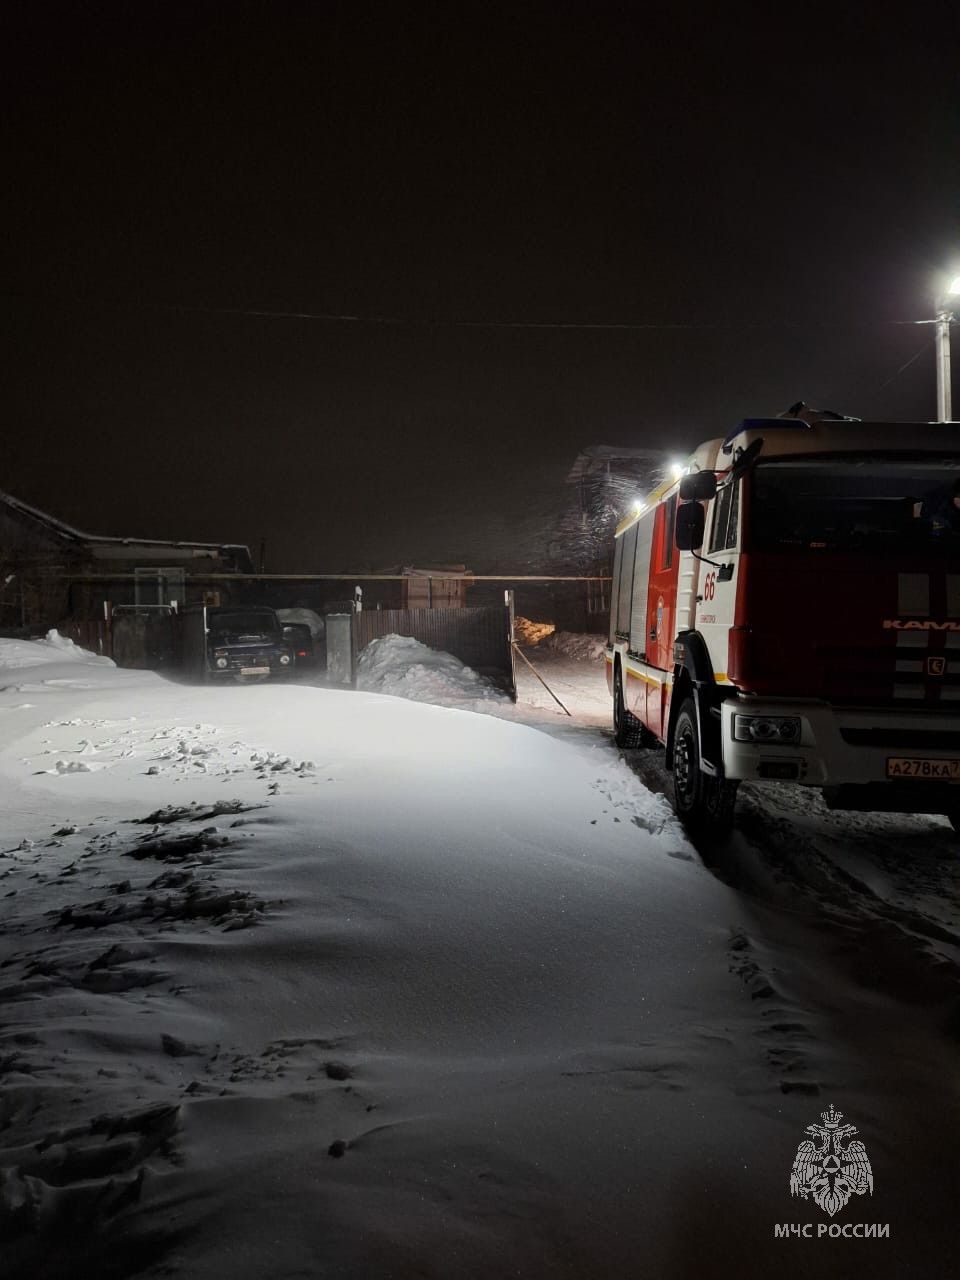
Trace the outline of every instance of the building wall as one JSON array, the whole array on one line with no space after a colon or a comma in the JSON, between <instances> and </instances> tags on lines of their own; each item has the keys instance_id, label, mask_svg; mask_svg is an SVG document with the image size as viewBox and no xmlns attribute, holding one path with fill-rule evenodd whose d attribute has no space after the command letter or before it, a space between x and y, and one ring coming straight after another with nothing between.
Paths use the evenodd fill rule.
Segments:
<instances>
[{"instance_id":1,"label":"building wall","mask_svg":"<svg viewBox=\"0 0 960 1280\"><path fill-rule=\"evenodd\" d=\"M66 585L55 576L70 571L76 563L70 545L38 523L0 504L0 625L6 629L35 626L62 615L66 600Z\"/></svg>"}]
</instances>

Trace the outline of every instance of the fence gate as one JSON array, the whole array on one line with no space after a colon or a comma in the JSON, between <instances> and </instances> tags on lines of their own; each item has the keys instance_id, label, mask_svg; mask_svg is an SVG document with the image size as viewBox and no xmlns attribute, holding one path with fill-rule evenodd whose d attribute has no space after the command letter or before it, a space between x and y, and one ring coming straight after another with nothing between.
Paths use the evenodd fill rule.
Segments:
<instances>
[{"instance_id":1,"label":"fence gate","mask_svg":"<svg viewBox=\"0 0 960 1280\"><path fill-rule=\"evenodd\" d=\"M507 606L481 607L367 610L354 614L353 621L358 656L373 639L390 634L412 637L433 649L447 652L489 679L515 700L516 688L512 642L512 609Z\"/></svg>"},{"instance_id":2,"label":"fence gate","mask_svg":"<svg viewBox=\"0 0 960 1280\"><path fill-rule=\"evenodd\" d=\"M118 667L157 670L167 670L178 666L180 661L179 620L171 608L164 606L117 606L112 613L112 655Z\"/></svg>"}]
</instances>

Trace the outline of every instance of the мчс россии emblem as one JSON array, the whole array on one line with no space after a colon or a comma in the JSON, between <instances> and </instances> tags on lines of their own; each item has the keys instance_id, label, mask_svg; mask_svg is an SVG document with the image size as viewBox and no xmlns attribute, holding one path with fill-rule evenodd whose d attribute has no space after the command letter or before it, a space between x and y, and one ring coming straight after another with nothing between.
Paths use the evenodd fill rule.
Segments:
<instances>
[{"instance_id":1,"label":"\u043c\u0447\u0441 \u0440\u043e\u0441\u0441\u0438\u0438 emblem","mask_svg":"<svg viewBox=\"0 0 960 1280\"><path fill-rule=\"evenodd\" d=\"M853 1195L873 1194L873 1173L864 1145L860 1140L850 1140L858 1131L854 1125L840 1123L844 1116L831 1105L828 1111L821 1113L822 1124L807 1125L806 1132L812 1137L799 1143L790 1178L790 1194L805 1199L812 1198L831 1218L847 1204Z\"/></svg>"}]
</instances>

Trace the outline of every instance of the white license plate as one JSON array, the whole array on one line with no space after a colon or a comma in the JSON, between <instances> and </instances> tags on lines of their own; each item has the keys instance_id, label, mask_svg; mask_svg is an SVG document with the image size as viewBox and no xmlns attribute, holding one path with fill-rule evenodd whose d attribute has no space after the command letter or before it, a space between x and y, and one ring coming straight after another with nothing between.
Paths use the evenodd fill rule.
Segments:
<instances>
[{"instance_id":1,"label":"white license plate","mask_svg":"<svg viewBox=\"0 0 960 1280\"><path fill-rule=\"evenodd\" d=\"M240 675L269 675L270 671L269 666L257 666L251 667L240 668Z\"/></svg>"},{"instance_id":2,"label":"white license plate","mask_svg":"<svg viewBox=\"0 0 960 1280\"><path fill-rule=\"evenodd\" d=\"M886 760L886 772L888 778L903 778L960 782L960 759L938 759L893 757Z\"/></svg>"}]
</instances>

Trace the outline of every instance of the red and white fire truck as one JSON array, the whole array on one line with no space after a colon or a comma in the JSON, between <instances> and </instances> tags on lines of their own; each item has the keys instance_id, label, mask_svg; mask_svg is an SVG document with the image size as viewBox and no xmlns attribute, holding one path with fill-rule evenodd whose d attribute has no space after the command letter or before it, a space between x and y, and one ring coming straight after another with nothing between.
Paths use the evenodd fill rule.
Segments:
<instances>
[{"instance_id":1,"label":"red and white fire truck","mask_svg":"<svg viewBox=\"0 0 960 1280\"><path fill-rule=\"evenodd\" d=\"M624 748L665 744L676 812L691 832L721 834L730 827L739 781L792 783L819 788L832 808L944 814L960 832L960 424L870 423L796 408L780 418L745 420L724 438L703 443L688 460L682 475L663 484L617 529L607 664L617 744Z\"/></svg>"}]
</instances>

